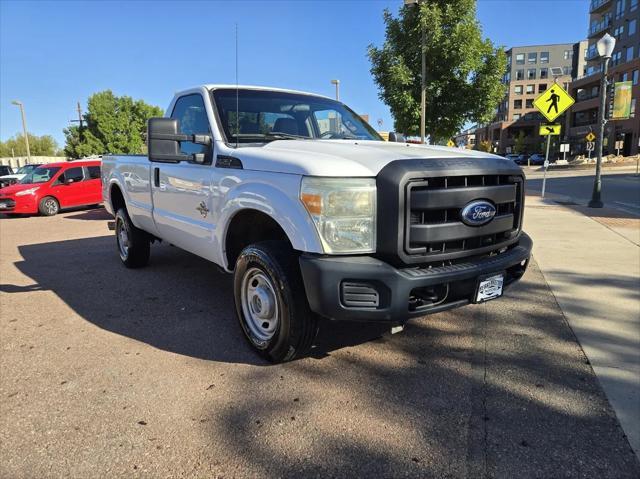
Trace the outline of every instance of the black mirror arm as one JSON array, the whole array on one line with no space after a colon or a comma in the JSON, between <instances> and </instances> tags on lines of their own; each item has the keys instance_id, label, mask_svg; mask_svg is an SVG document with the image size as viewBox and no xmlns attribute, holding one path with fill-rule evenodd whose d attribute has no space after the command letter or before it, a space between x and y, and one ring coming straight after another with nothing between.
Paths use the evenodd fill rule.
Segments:
<instances>
[{"instance_id":1,"label":"black mirror arm","mask_svg":"<svg viewBox=\"0 0 640 479\"><path fill-rule=\"evenodd\" d=\"M210 146L212 142L212 139L210 135L196 134L192 135L180 134L167 134L153 133L149 138L156 140L164 140L184 142L190 142L203 145Z\"/></svg>"}]
</instances>

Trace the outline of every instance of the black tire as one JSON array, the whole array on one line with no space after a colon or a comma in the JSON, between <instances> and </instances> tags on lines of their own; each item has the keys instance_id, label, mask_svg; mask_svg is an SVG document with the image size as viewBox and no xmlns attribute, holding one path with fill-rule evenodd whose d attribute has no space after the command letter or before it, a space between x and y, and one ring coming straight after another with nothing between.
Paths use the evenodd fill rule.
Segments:
<instances>
[{"instance_id":1,"label":"black tire","mask_svg":"<svg viewBox=\"0 0 640 479\"><path fill-rule=\"evenodd\" d=\"M128 268L140 268L147 265L150 257L150 239L147 233L135 227L132 223L125 208L121 208L116 212L115 223L115 228L116 244L118 252L123 264ZM124 229L125 235L120 232Z\"/></svg>"},{"instance_id":2,"label":"black tire","mask_svg":"<svg viewBox=\"0 0 640 479\"><path fill-rule=\"evenodd\" d=\"M236 262L234 274L234 296L237 316L245 336L250 344L261 356L274 363L289 361L304 355L311 347L318 331L318 317L309 309L298 262L298 254L283 241L266 241L246 247L240 254ZM252 319L252 305L256 304L248 299L249 294L243 291L250 286L246 282L257 276L262 281L268 277L275 295L277 322L271 337L266 338L268 329L255 333L256 323Z\"/></svg>"},{"instance_id":3,"label":"black tire","mask_svg":"<svg viewBox=\"0 0 640 479\"><path fill-rule=\"evenodd\" d=\"M54 216L59 212L60 208L59 201L58 203L57 199L51 196L46 196L41 199L38 207L39 213L43 216Z\"/></svg>"}]
</instances>

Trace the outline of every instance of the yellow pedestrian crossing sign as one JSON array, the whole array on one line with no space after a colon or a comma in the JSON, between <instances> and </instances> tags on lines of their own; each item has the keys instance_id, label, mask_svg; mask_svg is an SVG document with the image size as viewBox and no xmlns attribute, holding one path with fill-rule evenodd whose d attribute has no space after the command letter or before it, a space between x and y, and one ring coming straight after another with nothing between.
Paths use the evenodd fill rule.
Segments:
<instances>
[{"instance_id":1,"label":"yellow pedestrian crossing sign","mask_svg":"<svg viewBox=\"0 0 640 479\"><path fill-rule=\"evenodd\" d=\"M539 130L539 135L541 136L554 135L560 135L561 131L561 125L559 124L552 124L548 125L540 125Z\"/></svg>"},{"instance_id":2,"label":"yellow pedestrian crossing sign","mask_svg":"<svg viewBox=\"0 0 640 479\"><path fill-rule=\"evenodd\" d=\"M565 111L574 103L574 99L557 83L554 83L550 88L546 90L534 100L533 104L542 114L549 121L553 121Z\"/></svg>"},{"instance_id":3,"label":"yellow pedestrian crossing sign","mask_svg":"<svg viewBox=\"0 0 640 479\"><path fill-rule=\"evenodd\" d=\"M454 147L456 145L453 140L450 139L447 144L447 146L452 147Z\"/></svg>"},{"instance_id":4,"label":"yellow pedestrian crossing sign","mask_svg":"<svg viewBox=\"0 0 640 479\"><path fill-rule=\"evenodd\" d=\"M596 137L594 133L593 132L589 132L585 137L586 141L588 142L592 142L594 141Z\"/></svg>"}]
</instances>

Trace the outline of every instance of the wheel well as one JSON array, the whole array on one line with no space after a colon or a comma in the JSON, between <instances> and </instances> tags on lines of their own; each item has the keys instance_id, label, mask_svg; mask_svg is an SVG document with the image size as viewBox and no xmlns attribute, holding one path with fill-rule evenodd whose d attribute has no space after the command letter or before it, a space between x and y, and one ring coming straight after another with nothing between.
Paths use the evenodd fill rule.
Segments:
<instances>
[{"instance_id":1,"label":"wheel well","mask_svg":"<svg viewBox=\"0 0 640 479\"><path fill-rule=\"evenodd\" d=\"M114 216L120 208L126 208L126 204L122 193L119 187L113 184L110 191L110 196L111 204L113 211Z\"/></svg>"},{"instance_id":2,"label":"wheel well","mask_svg":"<svg viewBox=\"0 0 640 479\"><path fill-rule=\"evenodd\" d=\"M245 210L236 214L232 219L227 232L225 244L227 262L229 269L233 269L236 261L241 251L246 247L250 245L261 241L274 240L284 241L290 246L292 246L285 232L278 223L266 214L256 210Z\"/></svg>"}]
</instances>

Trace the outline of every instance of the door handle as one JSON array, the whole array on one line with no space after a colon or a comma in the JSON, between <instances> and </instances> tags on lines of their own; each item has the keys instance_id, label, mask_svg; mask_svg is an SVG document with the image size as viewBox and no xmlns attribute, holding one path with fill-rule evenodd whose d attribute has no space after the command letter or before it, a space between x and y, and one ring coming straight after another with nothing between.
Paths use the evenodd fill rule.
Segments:
<instances>
[{"instance_id":1,"label":"door handle","mask_svg":"<svg viewBox=\"0 0 640 479\"><path fill-rule=\"evenodd\" d=\"M155 187L159 187L160 185L160 172L159 167L155 167L154 170L154 185Z\"/></svg>"}]
</instances>

